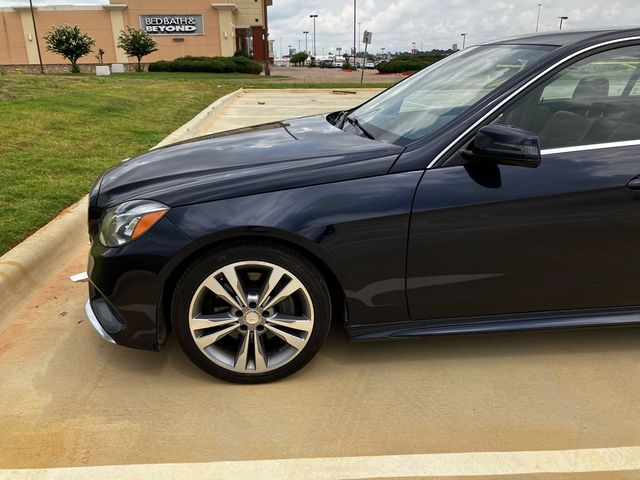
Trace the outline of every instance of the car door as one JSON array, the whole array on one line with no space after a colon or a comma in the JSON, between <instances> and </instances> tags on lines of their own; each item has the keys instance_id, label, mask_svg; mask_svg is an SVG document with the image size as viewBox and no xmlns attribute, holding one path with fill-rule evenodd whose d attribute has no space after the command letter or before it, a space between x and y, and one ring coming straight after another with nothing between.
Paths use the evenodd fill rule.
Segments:
<instances>
[{"instance_id":1,"label":"car door","mask_svg":"<svg viewBox=\"0 0 640 480\"><path fill-rule=\"evenodd\" d=\"M427 170L416 192L410 230L407 271L407 296L411 318L426 320L458 318L460 322L477 321L477 316L605 308L640 305L640 257L637 246L640 239L640 89L637 84L640 67L640 46L634 45L601 52L579 60L507 106L495 120L532 131L539 136L543 160L538 168L491 164L483 165L466 164L457 153L452 155L443 168Z\"/></svg>"}]
</instances>

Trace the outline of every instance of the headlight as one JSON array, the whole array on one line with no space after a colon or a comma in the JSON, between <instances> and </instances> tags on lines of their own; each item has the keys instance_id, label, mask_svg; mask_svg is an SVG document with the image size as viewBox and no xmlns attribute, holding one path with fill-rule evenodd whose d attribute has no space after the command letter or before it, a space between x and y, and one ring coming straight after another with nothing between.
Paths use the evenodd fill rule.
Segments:
<instances>
[{"instance_id":1,"label":"headlight","mask_svg":"<svg viewBox=\"0 0 640 480\"><path fill-rule=\"evenodd\" d=\"M143 200L127 201L107 210L103 215L100 226L100 242L107 247L116 247L132 241L142 235L164 216L170 208L158 202Z\"/></svg>"}]
</instances>

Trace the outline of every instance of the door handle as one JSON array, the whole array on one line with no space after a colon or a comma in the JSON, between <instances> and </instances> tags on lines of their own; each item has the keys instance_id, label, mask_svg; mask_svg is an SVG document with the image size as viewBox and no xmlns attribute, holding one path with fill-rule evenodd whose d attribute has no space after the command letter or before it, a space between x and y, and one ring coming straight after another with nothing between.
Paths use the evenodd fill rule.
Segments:
<instances>
[{"instance_id":1,"label":"door handle","mask_svg":"<svg viewBox=\"0 0 640 480\"><path fill-rule=\"evenodd\" d=\"M635 177L628 182L626 186L630 189L636 191L640 191L640 177Z\"/></svg>"}]
</instances>

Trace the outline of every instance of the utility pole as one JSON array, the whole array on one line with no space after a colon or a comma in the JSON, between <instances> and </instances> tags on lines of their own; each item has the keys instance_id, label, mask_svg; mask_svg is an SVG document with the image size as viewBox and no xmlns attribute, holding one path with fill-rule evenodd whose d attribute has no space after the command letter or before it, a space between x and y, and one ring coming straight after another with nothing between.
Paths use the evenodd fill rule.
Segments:
<instances>
[{"instance_id":1,"label":"utility pole","mask_svg":"<svg viewBox=\"0 0 640 480\"><path fill-rule=\"evenodd\" d=\"M309 31L304 31L303 34L305 34L305 53L308 53L308 37Z\"/></svg>"},{"instance_id":2,"label":"utility pole","mask_svg":"<svg viewBox=\"0 0 640 480\"><path fill-rule=\"evenodd\" d=\"M269 49L268 30L267 4L267 0L263 0L263 7L264 25L263 29L264 35L264 73L265 77L269 77L270 75Z\"/></svg>"},{"instance_id":3,"label":"utility pole","mask_svg":"<svg viewBox=\"0 0 640 480\"><path fill-rule=\"evenodd\" d=\"M536 30L534 31L538 32L539 27L540 13L542 4L539 3L538 6L538 11L536 25Z\"/></svg>"},{"instance_id":4,"label":"utility pole","mask_svg":"<svg viewBox=\"0 0 640 480\"><path fill-rule=\"evenodd\" d=\"M562 30L563 21L568 20L568 16L559 16L560 21L559 30Z\"/></svg>"},{"instance_id":5,"label":"utility pole","mask_svg":"<svg viewBox=\"0 0 640 480\"><path fill-rule=\"evenodd\" d=\"M412 54L415 55L416 53L416 49L415 47L416 43L414 42L412 42Z\"/></svg>"},{"instance_id":6,"label":"utility pole","mask_svg":"<svg viewBox=\"0 0 640 480\"><path fill-rule=\"evenodd\" d=\"M361 42L362 42L361 31L361 22L358 22L358 48L356 54L362 51Z\"/></svg>"},{"instance_id":7,"label":"utility pole","mask_svg":"<svg viewBox=\"0 0 640 480\"><path fill-rule=\"evenodd\" d=\"M38 53L41 74L44 74L44 70L41 53L38 34L35 19L33 5L32 0L29 0L30 8L32 19L33 26L37 49Z\"/></svg>"},{"instance_id":8,"label":"utility pole","mask_svg":"<svg viewBox=\"0 0 640 480\"><path fill-rule=\"evenodd\" d=\"M462 50L466 49L465 48L466 40L467 33L462 33L461 36L463 37L463 41Z\"/></svg>"},{"instance_id":9,"label":"utility pole","mask_svg":"<svg viewBox=\"0 0 640 480\"><path fill-rule=\"evenodd\" d=\"M317 13L309 16L313 19L313 55L315 61L316 55L316 18L318 17Z\"/></svg>"}]
</instances>

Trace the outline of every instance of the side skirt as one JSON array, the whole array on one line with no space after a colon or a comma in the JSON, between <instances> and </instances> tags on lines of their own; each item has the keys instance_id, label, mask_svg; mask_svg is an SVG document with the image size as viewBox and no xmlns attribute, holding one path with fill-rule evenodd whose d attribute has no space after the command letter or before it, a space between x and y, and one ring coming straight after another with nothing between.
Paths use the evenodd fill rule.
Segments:
<instances>
[{"instance_id":1,"label":"side skirt","mask_svg":"<svg viewBox=\"0 0 640 480\"><path fill-rule=\"evenodd\" d=\"M421 320L369 325L350 325L350 339L355 341L364 340L372 340L388 338L409 338L438 335L485 333L587 327L595 327L640 324L640 306L615 308L592 310L579 310L556 312L541 312L524 314L470 317L428 320Z\"/></svg>"}]
</instances>

